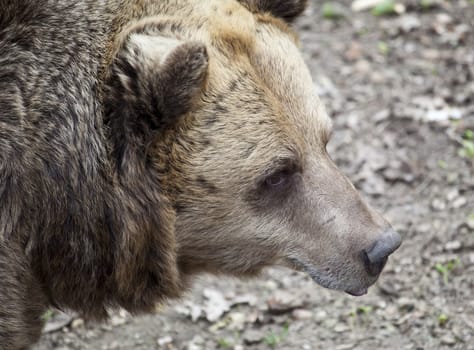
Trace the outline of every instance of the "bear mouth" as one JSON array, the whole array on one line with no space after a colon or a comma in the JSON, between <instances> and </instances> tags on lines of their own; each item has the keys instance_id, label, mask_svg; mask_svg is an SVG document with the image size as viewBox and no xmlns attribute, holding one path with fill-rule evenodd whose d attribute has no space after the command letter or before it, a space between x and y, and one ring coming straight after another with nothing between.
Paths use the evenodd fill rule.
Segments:
<instances>
[{"instance_id":1,"label":"bear mouth","mask_svg":"<svg viewBox=\"0 0 474 350\"><path fill-rule=\"evenodd\" d=\"M357 297L362 296L368 293L368 288L366 287L364 288L352 290L346 290L345 293L349 294L349 295Z\"/></svg>"},{"instance_id":2,"label":"bear mouth","mask_svg":"<svg viewBox=\"0 0 474 350\"><path fill-rule=\"evenodd\" d=\"M288 258L289 263L291 268L295 270L303 272L309 275L314 282L323 287L328 289L344 291L346 293L352 296L356 296L357 297L362 296L368 293L368 287L350 288L346 289L341 287L333 277L326 275L322 273L312 265L302 261L296 258Z\"/></svg>"}]
</instances>

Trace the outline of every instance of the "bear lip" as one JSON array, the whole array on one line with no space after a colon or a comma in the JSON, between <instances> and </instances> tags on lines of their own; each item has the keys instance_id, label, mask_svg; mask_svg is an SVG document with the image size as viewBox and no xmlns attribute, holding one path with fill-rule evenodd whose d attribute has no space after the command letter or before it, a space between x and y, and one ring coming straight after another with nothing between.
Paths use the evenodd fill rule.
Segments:
<instances>
[{"instance_id":1,"label":"bear lip","mask_svg":"<svg viewBox=\"0 0 474 350\"><path fill-rule=\"evenodd\" d=\"M358 297L359 296L361 296L367 294L368 290L368 288L360 288L362 289L350 290L346 290L345 292L350 295Z\"/></svg>"}]
</instances>

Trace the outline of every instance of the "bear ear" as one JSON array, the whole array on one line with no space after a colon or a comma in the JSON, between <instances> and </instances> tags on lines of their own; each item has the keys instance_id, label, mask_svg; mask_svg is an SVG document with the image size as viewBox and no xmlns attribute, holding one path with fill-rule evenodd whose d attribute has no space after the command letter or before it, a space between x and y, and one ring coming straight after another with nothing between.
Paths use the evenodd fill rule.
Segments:
<instances>
[{"instance_id":1,"label":"bear ear","mask_svg":"<svg viewBox=\"0 0 474 350\"><path fill-rule=\"evenodd\" d=\"M248 7L250 11L260 13L269 12L274 16L283 19L288 22L292 21L304 11L307 5L308 0L239 0L244 6Z\"/></svg>"},{"instance_id":2,"label":"bear ear","mask_svg":"<svg viewBox=\"0 0 474 350\"><path fill-rule=\"evenodd\" d=\"M155 128L160 128L175 123L176 119L190 111L195 101L199 96L206 80L208 68L208 55L205 45L196 41L183 41L171 36L166 36L156 30L156 26L147 31L142 25L139 30L129 31L109 71L106 95L106 109L114 114L119 114L128 120L128 125L137 123L142 125L147 124Z\"/></svg>"}]
</instances>

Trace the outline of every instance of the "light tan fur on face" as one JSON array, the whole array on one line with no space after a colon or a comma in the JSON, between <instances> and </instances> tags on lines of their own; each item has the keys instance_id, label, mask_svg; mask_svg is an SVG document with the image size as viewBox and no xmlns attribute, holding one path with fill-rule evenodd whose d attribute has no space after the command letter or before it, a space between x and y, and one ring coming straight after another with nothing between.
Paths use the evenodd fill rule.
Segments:
<instances>
[{"instance_id":1,"label":"light tan fur on face","mask_svg":"<svg viewBox=\"0 0 474 350\"><path fill-rule=\"evenodd\" d=\"M178 242L178 259L183 276L198 271L222 272L245 275L257 273L263 267L277 263L305 271L323 286L344 290L358 290L373 283L377 278L366 274L360 254L373 243L387 225L381 217L366 206L352 185L336 168L324 150L331 131L331 122L316 94L310 74L301 56L295 35L287 24L266 14L252 14L234 1L210 2L202 5L197 21L185 24L186 30L180 32L180 40L200 40L206 44L209 54L209 67L207 83L196 109L187 115L175 131L165 136L165 141L157 145L157 154L169 153L168 162L173 168L162 180L177 209L176 231ZM271 199L259 194L259 182L286 162L290 162L296 168L292 193Z\"/></svg>"}]
</instances>

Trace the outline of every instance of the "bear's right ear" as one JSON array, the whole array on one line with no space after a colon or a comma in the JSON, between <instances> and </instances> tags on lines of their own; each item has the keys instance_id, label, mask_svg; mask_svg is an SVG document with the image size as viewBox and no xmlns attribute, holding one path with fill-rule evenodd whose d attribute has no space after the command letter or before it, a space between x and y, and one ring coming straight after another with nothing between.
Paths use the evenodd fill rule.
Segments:
<instances>
[{"instance_id":1,"label":"bear's right ear","mask_svg":"<svg viewBox=\"0 0 474 350\"><path fill-rule=\"evenodd\" d=\"M303 12L307 6L308 0L237 0L240 2L250 10L250 11L260 13L269 12L274 16L283 19L288 22L291 22Z\"/></svg>"},{"instance_id":2,"label":"bear's right ear","mask_svg":"<svg viewBox=\"0 0 474 350\"><path fill-rule=\"evenodd\" d=\"M107 117L112 124L116 118L127 118L126 124L133 128L134 124L147 125L153 128L162 128L174 123L177 118L190 111L195 100L199 97L206 80L208 68L208 55L205 45L196 41L182 41L169 34L164 35L156 23L151 22L145 25L140 25L128 31L118 52L109 70L106 86L105 101Z\"/></svg>"}]
</instances>

